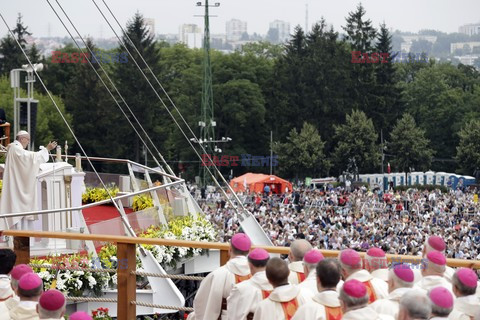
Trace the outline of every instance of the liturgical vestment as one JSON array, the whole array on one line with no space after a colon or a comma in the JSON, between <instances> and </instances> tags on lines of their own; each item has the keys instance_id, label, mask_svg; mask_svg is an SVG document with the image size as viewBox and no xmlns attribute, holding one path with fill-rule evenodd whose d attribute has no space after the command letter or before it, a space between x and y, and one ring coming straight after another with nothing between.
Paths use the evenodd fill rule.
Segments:
<instances>
[{"instance_id":1,"label":"liturgical vestment","mask_svg":"<svg viewBox=\"0 0 480 320\"><path fill-rule=\"evenodd\" d=\"M305 294L305 292L297 286L286 284L288 285L283 285L274 289L267 299L260 302L255 312L253 320L290 320L301 305L311 301L308 294Z\"/></svg>"},{"instance_id":2,"label":"liturgical vestment","mask_svg":"<svg viewBox=\"0 0 480 320\"><path fill-rule=\"evenodd\" d=\"M342 313L340 307L340 303L337 291L331 290L319 292L313 297L313 301L305 304L300 307L299 308L292 319L293 320L303 320L307 319L316 320L340 320L342 317Z\"/></svg>"},{"instance_id":3,"label":"liturgical vestment","mask_svg":"<svg viewBox=\"0 0 480 320\"><path fill-rule=\"evenodd\" d=\"M250 312L253 315L259 303L263 300L268 297L273 290L273 288L266 277L266 271L261 271L254 274L251 279L242 282L234 286L227 300L227 320L245 320Z\"/></svg>"},{"instance_id":4,"label":"liturgical vestment","mask_svg":"<svg viewBox=\"0 0 480 320\"><path fill-rule=\"evenodd\" d=\"M0 203L0 214L15 213L21 212L36 211L37 209L36 177L39 172L40 164L47 162L49 155L48 150L44 148L37 152L28 151L24 149L19 141L15 141L8 145L4 172L3 177L3 182L2 193ZM9 228L13 228L18 222L22 220L22 217L7 218ZM4 219L0 219L0 230L7 229Z\"/></svg>"},{"instance_id":5,"label":"liturgical vestment","mask_svg":"<svg viewBox=\"0 0 480 320\"><path fill-rule=\"evenodd\" d=\"M227 261L227 264L210 273L201 283L196 295L193 303L194 311L188 317L189 320L218 320L220 315L222 320L227 319L227 310L222 310L222 300L228 297L234 285L239 281L236 280L240 277L247 277L251 274L246 256L238 256Z\"/></svg>"}]
</instances>

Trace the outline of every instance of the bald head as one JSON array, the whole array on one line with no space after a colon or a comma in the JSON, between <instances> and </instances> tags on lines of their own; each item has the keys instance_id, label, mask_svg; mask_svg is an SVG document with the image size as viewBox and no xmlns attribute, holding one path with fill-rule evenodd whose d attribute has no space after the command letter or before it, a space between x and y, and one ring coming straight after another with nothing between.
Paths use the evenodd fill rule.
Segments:
<instances>
[{"instance_id":1,"label":"bald head","mask_svg":"<svg viewBox=\"0 0 480 320\"><path fill-rule=\"evenodd\" d=\"M266 276L269 281L272 285L274 287L280 286L288 283L289 269L287 263L283 260L279 258L275 257L269 260L266 266Z\"/></svg>"},{"instance_id":2,"label":"bald head","mask_svg":"<svg viewBox=\"0 0 480 320\"><path fill-rule=\"evenodd\" d=\"M312 249L312 245L306 240L302 239L298 239L291 243L290 249L289 258L291 262L298 261L303 261L304 255L309 251Z\"/></svg>"}]
</instances>

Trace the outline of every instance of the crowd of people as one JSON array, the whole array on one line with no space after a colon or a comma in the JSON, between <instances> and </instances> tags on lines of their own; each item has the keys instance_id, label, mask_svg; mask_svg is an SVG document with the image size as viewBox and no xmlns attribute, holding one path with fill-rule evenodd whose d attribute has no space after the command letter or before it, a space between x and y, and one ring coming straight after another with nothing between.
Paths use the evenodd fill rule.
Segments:
<instances>
[{"instance_id":1,"label":"crowd of people","mask_svg":"<svg viewBox=\"0 0 480 320\"><path fill-rule=\"evenodd\" d=\"M389 264L385 253L381 248L373 247L369 248L363 258L359 252L349 248L341 250L336 258L324 258L323 254L304 238L292 241L287 261L277 257L271 257L265 249L257 248L251 250L251 242L248 236L243 233L237 233L232 236L230 243L230 260L223 266L209 274L201 283L194 300L194 312L188 315L188 320L282 320L385 320L389 319L406 320L423 319L480 320L480 295L477 291L478 277L472 269L462 268L454 270L446 265L445 249L447 245L440 236L429 236L421 246L422 268L414 268L412 264L400 262Z\"/></svg>"},{"instance_id":2,"label":"crowd of people","mask_svg":"<svg viewBox=\"0 0 480 320\"><path fill-rule=\"evenodd\" d=\"M416 190L382 192L378 190L371 191L364 187L348 192L341 188L330 188L326 190L294 189L293 192L281 195L240 195L246 209L254 215L275 246L290 246L291 242L299 238L306 239L319 249L341 250L348 247L360 251L365 251L374 246L382 248L385 252L393 254L420 255L421 245L429 235L438 235L445 239L447 245L446 254L447 258L472 259L480 259L480 204L475 190L452 190L448 192ZM207 195L216 206L204 204L203 208L208 218L219 227L219 241L228 241L236 231L241 230L239 220L232 205L222 197L220 193L212 193Z\"/></svg>"}]
</instances>

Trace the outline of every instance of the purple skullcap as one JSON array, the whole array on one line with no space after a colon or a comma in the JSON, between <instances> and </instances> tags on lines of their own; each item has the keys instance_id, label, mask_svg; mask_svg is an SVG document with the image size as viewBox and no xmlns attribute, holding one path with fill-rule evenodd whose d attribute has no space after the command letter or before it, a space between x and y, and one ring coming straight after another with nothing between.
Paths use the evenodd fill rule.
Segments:
<instances>
[{"instance_id":1,"label":"purple skullcap","mask_svg":"<svg viewBox=\"0 0 480 320\"><path fill-rule=\"evenodd\" d=\"M446 265L446 259L442 252L436 251L432 251L427 254L427 259L433 263L439 265Z\"/></svg>"},{"instance_id":2,"label":"purple skullcap","mask_svg":"<svg viewBox=\"0 0 480 320\"><path fill-rule=\"evenodd\" d=\"M414 280L414 274L412 270L410 269L409 265L405 264L398 264L393 267L393 271L396 276L401 280L407 282L413 282Z\"/></svg>"},{"instance_id":3,"label":"purple skullcap","mask_svg":"<svg viewBox=\"0 0 480 320\"><path fill-rule=\"evenodd\" d=\"M357 280L353 279L345 282L343 286L343 291L349 296L355 298L360 298L365 297L366 293L367 295L367 290L365 285L361 282Z\"/></svg>"},{"instance_id":4,"label":"purple skullcap","mask_svg":"<svg viewBox=\"0 0 480 320\"><path fill-rule=\"evenodd\" d=\"M353 267L360 267L361 265L361 259L359 253L351 249L347 249L340 252L340 262L344 264Z\"/></svg>"},{"instance_id":5,"label":"purple skullcap","mask_svg":"<svg viewBox=\"0 0 480 320\"><path fill-rule=\"evenodd\" d=\"M23 290L32 290L37 288L42 285L42 281L40 277L37 274L33 273L25 273L20 279L18 283L18 287Z\"/></svg>"},{"instance_id":6,"label":"purple skullcap","mask_svg":"<svg viewBox=\"0 0 480 320\"><path fill-rule=\"evenodd\" d=\"M478 279L474 271L470 269L466 268L461 268L456 271L456 274L458 278L458 279L462 284L468 287L474 288L477 287L477 283Z\"/></svg>"},{"instance_id":7,"label":"purple skullcap","mask_svg":"<svg viewBox=\"0 0 480 320\"><path fill-rule=\"evenodd\" d=\"M33 273L33 269L29 266L25 264L19 264L14 267L10 273L11 277L16 280L18 281L24 274L29 273Z\"/></svg>"},{"instance_id":8,"label":"purple skullcap","mask_svg":"<svg viewBox=\"0 0 480 320\"><path fill-rule=\"evenodd\" d=\"M55 289L51 289L46 291L40 296L39 303L39 305L44 309L50 311L55 311L61 309L65 304L65 296L59 291Z\"/></svg>"},{"instance_id":9,"label":"purple skullcap","mask_svg":"<svg viewBox=\"0 0 480 320\"><path fill-rule=\"evenodd\" d=\"M246 234L242 233L236 233L232 238L231 242L232 246L239 250L244 251L249 251L251 246L251 241L249 237Z\"/></svg>"},{"instance_id":10,"label":"purple skullcap","mask_svg":"<svg viewBox=\"0 0 480 320\"><path fill-rule=\"evenodd\" d=\"M380 258L386 257L385 253L382 249L374 247L373 247L369 249L366 254L371 257Z\"/></svg>"},{"instance_id":11,"label":"purple skullcap","mask_svg":"<svg viewBox=\"0 0 480 320\"><path fill-rule=\"evenodd\" d=\"M265 249L259 248L255 248L249 253L248 258L252 260L265 260L270 258L269 254Z\"/></svg>"},{"instance_id":12,"label":"purple skullcap","mask_svg":"<svg viewBox=\"0 0 480 320\"><path fill-rule=\"evenodd\" d=\"M441 237L437 236L432 236L428 238L427 242L429 246L433 249L437 251L445 251L446 247L446 245L444 241Z\"/></svg>"},{"instance_id":13,"label":"purple skullcap","mask_svg":"<svg viewBox=\"0 0 480 320\"><path fill-rule=\"evenodd\" d=\"M442 287L434 287L429 293L429 297L432 303L441 308L449 309L453 307L454 301L454 299L451 293L446 288Z\"/></svg>"},{"instance_id":14,"label":"purple skullcap","mask_svg":"<svg viewBox=\"0 0 480 320\"><path fill-rule=\"evenodd\" d=\"M315 264L323 260L324 258L324 257L320 250L316 249L312 249L306 253L303 259L304 262L311 264Z\"/></svg>"},{"instance_id":15,"label":"purple skullcap","mask_svg":"<svg viewBox=\"0 0 480 320\"><path fill-rule=\"evenodd\" d=\"M91 316L87 313L83 311L78 311L70 315L69 320L93 320Z\"/></svg>"}]
</instances>

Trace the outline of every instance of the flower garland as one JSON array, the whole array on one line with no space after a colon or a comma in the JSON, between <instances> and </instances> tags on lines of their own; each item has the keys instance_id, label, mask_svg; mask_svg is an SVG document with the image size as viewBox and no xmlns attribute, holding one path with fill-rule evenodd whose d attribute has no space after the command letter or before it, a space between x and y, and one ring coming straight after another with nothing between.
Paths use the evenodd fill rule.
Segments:
<instances>
[{"instance_id":1,"label":"flower garland","mask_svg":"<svg viewBox=\"0 0 480 320\"><path fill-rule=\"evenodd\" d=\"M76 270L66 270L70 268L103 268L114 269L118 267L117 248L115 244L105 244L98 253L98 258L84 255L50 256L43 259L30 259L31 264L45 264L57 267L59 269L39 268L33 268L43 281L45 290L55 288L70 296L80 296L89 291L95 296L101 296L102 290L117 287L117 274ZM169 221L168 226L152 226L138 235L139 237L199 241L216 241L217 233L212 224L202 216L194 217L188 216L173 219ZM165 267L176 268L177 263L184 261L200 254L204 254L207 250L199 248L176 247L149 245L142 245L145 249L149 250L158 262ZM143 269L141 259L137 255L136 264L137 271Z\"/></svg>"},{"instance_id":2,"label":"flower garland","mask_svg":"<svg viewBox=\"0 0 480 320\"><path fill-rule=\"evenodd\" d=\"M111 278L108 273L93 272L78 270L67 270L70 268L98 268L99 266L94 264L95 260L88 256L76 255L71 255L67 256L53 256L42 259L30 259L31 264L45 264L54 266L60 269L34 268L34 270L43 281L45 290L55 288L71 296L82 296L86 290L91 291L96 296L100 296L103 289L107 288Z\"/></svg>"},{"instance_id":3,"label":"flower garland","mask_svg":"<svg viewBox=\"0 0 480 320\"><path fill-rule=\"evenodd\" d=\"M167 226L152 226L138 235L139 237L150 238L158 238L179 240L202 241L212 242L216 240L217 233L212 224L201 215L196 218L189 216L177 218L169 221ZM183 260L205 253L206 250L199 248L165 246L147 245L142 245L142 247L152 252L152 254L161 265L176 268L177 263ZM101 261L109 261L110 267L117 265L117 249L115 245L111 244L107 244L102 248L98 254ZM141 261L137 256L137 269L142 269Z\"/></svg>"}]
</instances>

